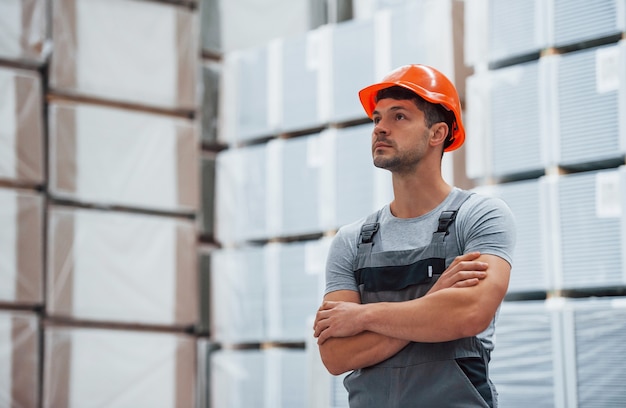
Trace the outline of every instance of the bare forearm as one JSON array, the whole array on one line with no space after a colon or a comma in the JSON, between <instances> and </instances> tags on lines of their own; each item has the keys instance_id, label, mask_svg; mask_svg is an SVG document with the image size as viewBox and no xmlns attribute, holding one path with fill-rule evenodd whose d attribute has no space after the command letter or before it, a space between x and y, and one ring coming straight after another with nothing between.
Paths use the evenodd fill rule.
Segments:
<instances>
[{"instance_id":1,"label":"bare forearm","mask_svg":"<svg viewBox=\"0 0 626 408\"><path fill-rule=\"evenodd\" d=\"M428 296L405 302L388 302L369 304L363 309L363 328L383 335L418 342L440 342L453 340L478 334L487 327L493 317L493 314L487 314L478 309L478 305L468 293L462 289L445 289Z\"/></svg>"},{"instance_id":2,"label":"bare forearm","mask_svg":"<svg viewBox=\"0 0 626 408\"><path fill-rule=\"evenodd\" d=\"M405 340L395 339L372 332L363 332L354 336L331 338L319 346L321 356L325 366L331 374L338 375L351 370L372 366L389 358L406 346L409 342Z\"/></svg>"}]
</instances>

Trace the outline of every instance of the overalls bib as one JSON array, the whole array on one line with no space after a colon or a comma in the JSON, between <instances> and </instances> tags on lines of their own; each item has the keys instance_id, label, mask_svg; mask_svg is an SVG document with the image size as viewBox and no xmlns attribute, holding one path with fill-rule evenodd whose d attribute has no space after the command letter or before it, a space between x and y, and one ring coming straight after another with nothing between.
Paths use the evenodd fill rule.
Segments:
<instances>
[{"instance_id":1,"label":"overalls bib","mask_svg":"<svg viewBox=\"0 0 626 408\"><path fill-rule=\"evenodd\" d=\"M427 343L412 342L394 356L374 366L356 370L346 377L344 384L349 393L350 408L429 408L476 407L495 408L497 404L495 390L488 378L488 353L476 336L447 342ZM470 193L462 190L453 200L449 210L443 211L439 219L438 231L434 232L430 245L410 250L379 252L371 251L381 239L377 236L379 212L370 215L362 227L354 272L363 303L405 301L424 296L446 269L446 255L453 258L460 255L454 230L451 226L462 203L469 197Z\"/></svg>"}]
</instances>

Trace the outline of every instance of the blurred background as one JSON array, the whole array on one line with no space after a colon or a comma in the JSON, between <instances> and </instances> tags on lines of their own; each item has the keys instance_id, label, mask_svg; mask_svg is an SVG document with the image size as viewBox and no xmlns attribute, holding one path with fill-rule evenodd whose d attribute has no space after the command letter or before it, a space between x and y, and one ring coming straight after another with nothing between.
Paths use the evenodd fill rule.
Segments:
<instances>
[{"instance_id":1,"label":"blurred background","mask_svg":"<svg viewBox=\"0 0 626 408\"><path fill-rule=\"evenodd\" d=\"M467 136L465 147L444 156L443 171L448 183L505 199L517 217L518 239L509 291L500 312L490 370L503 407L626 407L626 0L20 0L0 0L0 407L347 408L342 379L324 371L312 333L312 320L323 294L326 250L338 227L373 212L392 198L390 174L372 167L369 144L371 128L356 93L397 66L412 63L430 64L449 76L460 90Z\"/></svg>"}]
</instances>

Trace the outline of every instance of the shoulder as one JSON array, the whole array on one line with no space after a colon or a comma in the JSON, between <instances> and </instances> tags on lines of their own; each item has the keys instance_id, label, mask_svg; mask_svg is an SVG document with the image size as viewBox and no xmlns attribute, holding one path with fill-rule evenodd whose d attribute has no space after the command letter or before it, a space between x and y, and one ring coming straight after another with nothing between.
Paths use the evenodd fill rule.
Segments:
<instances>
[{"instance_id":1,"label":"shoulder","mask_svg":"<svg viewBox=\"0 0 626 408\"><path fill-rule=\"evenodd\" d=\"M502 217L503 220L507 222L513 222L514 220L513 213L505 201L497 197L488 196L478 193L472 192L464 204L460 207L458 215L459 217L479 220L484 217Z\"/></svg>"}]
</instances>

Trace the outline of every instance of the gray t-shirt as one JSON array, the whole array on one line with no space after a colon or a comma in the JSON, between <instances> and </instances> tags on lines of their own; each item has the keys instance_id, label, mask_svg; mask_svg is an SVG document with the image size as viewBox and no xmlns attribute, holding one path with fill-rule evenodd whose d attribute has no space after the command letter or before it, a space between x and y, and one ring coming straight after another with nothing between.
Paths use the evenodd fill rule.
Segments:
<instances>
[{"instance_id":1,"label":"gray t-shirt","mask_svg":"<svg viewBox=\"0 0 626 408\"><path fill-rule=\"evenodd\" d=\"M455 228L459 252L464 253L475 251L500 257L512 265L512 258L515 241L515 224L513 215L508 206L501 199L472 194L459 210L456 219L450 228ZM455 187L448 197L432 211L419 217L407 219L394 217L391 213L388 205L383 207L379 220L381 245L373 248L373 252L405 250L423 247L431 242L433 232L437 230L439 215L447 209L454 196L461 191ZM338 290L349 290L358 291L353 270L361 228L366 218L362 219L342 227L332 241L326 265L326 294ZM494 318L488 328L478 336L489 351L493 349ZM454 255L446 259L446 267L454 260Z\"/></svg>"}]
</instances>

